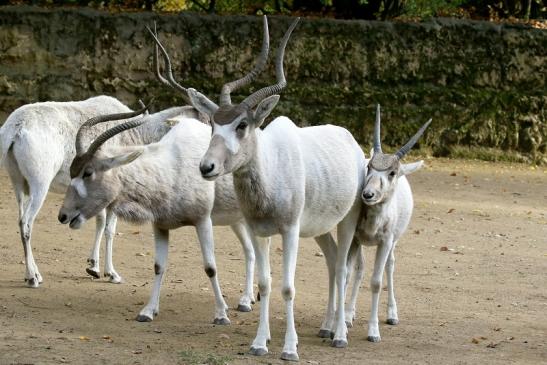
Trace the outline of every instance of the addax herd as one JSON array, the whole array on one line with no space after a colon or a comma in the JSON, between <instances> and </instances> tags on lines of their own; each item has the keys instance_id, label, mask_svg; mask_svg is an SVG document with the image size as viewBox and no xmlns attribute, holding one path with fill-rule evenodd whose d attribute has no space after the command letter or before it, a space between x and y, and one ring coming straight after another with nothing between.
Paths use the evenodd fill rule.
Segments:
<instances>
[{"instance_id":1,"label":"addax herd","mask_svg":"<svg viewBox=\"0 0 547 365\"><path fill-rule=\"evenodd\" d=\"M294 322L295 274L300 237L313 237L324 254L329 274L328 306L318 336L332 338L332 347L344 347L348 345L347 334L355 315L355 303L363 274L364 260L361 245L377 247L371 284L372 302L368 333L368 341L379 342L378 307L384 267L387 271L388 300L387 323L393 325L399 322L393 284L395 246L407 227L413 208L412 192L405 176L419 169L423 162L405 164L401 161L428 127L430 120L394 155L382 153L380 136L380 106L377 107L373 149L369 160L349 131L333 125L300 128L287 117L276 117L265 129L260 128L275 107L286 84L283 62L286 45L299 20L293 22L281 40L275 58L276 83L258 90L238 104L232 104L230 93L249 84L266 68L269 51L268 21L264 16L262 49L254 68L244 78L223 85L217 103L195 89L182 87L174 78L170 59L155 30L148 29L154 41L154 67L157 80L181 93L190 105L170 108L150 115L146 106L134 112L113 97L99 96L78 102L46 102L25 105L13 111L0 130L1 161L12 181L19 209L19 224L26 262L25 280L30 287L38 287L42 279L32 254L31 241L33 222L49 190L66 193L58 218L60 222L76 230L91 218L96 217L96 235L87 270L90 275L100 278L99 249L103 233L106 241L104 274L115 284L123 281L112 264L112 247L117 218L138 224L152 223L155 240L155 278L150 298L137 317L137 321L152 321L159 313L160 289L167 265L170 230L183 226L194 226L201 246L204 269L211 282L215 298L213 323L229 325L228 309L219 284L214 253L213 226L229 225L241 242L246 260L245 289L236 309L248 313L254 303L253 280L255 263L257 270L260 317L256 336L250 347L250 355L268 354L271 282L269 253L271 235L282 236L283 267L282 292L287 320L282 359L298 361L298 338ZM345 301L350 277L352 281L351 299ZM166 75L161 75L160 52Z\"/></svg>"}]
</instances>

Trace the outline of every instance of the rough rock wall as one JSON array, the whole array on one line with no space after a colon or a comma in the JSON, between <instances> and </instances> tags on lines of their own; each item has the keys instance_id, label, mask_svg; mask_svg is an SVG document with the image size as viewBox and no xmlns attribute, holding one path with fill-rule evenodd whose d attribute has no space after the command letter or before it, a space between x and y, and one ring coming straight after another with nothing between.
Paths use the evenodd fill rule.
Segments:
<instances>
[{"instance_id":1,"label":"rough rock wall","mask_svg":"<svg viewBox=\"0 0 547 365\"><path fill-rule=\"evenodd\" d=\"M395 146L402 144L426 120L432 116L434 122L420 144L440 155L454 154L459 145L478 149L493 148L500 155L512 155L528 161L544 161L547 145L546 107L547 31L517 26L445 19L436 19L426 23L404 23L303 19L289 43L285 59L288 86L274 115L286 114L300 125L332 123L348 127L362 144L370 146L374 104L381 103L383 110L383 136L386 145ZM161 38L167 46L173 61L177 79L186 86L195 88L215 99L224 81L239 77L250 68L260 48L261 20L257 17L200 15L189 13L166 15L147 13L113 14L85 9L43 9L28 7L0 7L0 124L14 108L29 102L49 100L76 100L103 93L113 95L134 107L137 98L157 97L156 108L182 103L179 94L157 83L151 71L152 42L143 27L157 21ZM285 17L271 17L270 22L272 57L279 40L291 20ZM272 65L253 87L261 87L275 79ZM234 99L239 100L253 88L235 94Z\"/></svg>"}]
</instances>

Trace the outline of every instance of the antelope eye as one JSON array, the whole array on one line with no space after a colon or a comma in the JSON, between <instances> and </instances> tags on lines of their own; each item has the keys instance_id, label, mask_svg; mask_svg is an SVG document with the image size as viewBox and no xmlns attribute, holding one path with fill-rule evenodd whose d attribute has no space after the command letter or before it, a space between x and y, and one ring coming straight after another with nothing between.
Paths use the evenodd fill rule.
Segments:
<instances>
[{"instance_id":1,"label":"antelope eye","mask_svg":"<svg viewBox=\"0 0 547 365\"><path fill-rule=\"evenodd\" d=\"M91 176L93 174L93 170L89 169L86 169L83 174L82 177L82 178L86 178Z\"/></svg>"},{"instance_id":2,"label":"antelope eye","mask_svg":"<svg viewBox=\"0 0 547 365\"><path fill-rule=\"evenodd\" d=\"M247 122L243 121L236 127L237 132L238 131L244 131L247 127L248 126Z\"/></svg>"},{"instance_id":3,"label":"antelope eye","mask_svg":"<svg viewBox=\"0 0 547 365\"><path fill-rule=\"evenodd\" d=\"M390 177L394 177L396 173L394 172L396 171L391 171L389 174Z\"/></svg>"}]
</instances>

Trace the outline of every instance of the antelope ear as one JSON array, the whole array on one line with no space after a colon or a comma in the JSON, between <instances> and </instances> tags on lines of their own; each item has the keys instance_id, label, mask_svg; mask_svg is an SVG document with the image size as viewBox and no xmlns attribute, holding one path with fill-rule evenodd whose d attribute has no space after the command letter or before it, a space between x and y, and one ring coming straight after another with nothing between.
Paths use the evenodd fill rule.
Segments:
<instances>
[{"instance_id":1,"label":"antelope ear","mask_svg":"<svg viewBox=\"0 0 547 365\"><path fill-rule=\"evenodd\" d=\"M255 122L255 128L259 128L262 124L267 116L271 113L273 109L277 104L280 98L280 95L273 95L268 97L260 102L254 113L253 118Z\"/></svg>"},{"instance_id":2,"label":"antelope ear","mask_svg":"<svg viewBox=\"0 0 547 365\"><path fill-rule=\"evenodd\" d=\"M218 106L204 95L192 88L187 89L187 93L190 99L192 106L200 112L207 115L211 116L215 113L218 108Z\"/></svg>"},{"instance_id":3,"label":"antelope ear","mask_svg":"<svg viewBox=\"0 0 547 365\"><path fill-rule=\"evenodd\" d=\"M412 173L417 171L423 166L424 162L423 160L417 162L406 164L401 164L400 167L399 172L399 176L408 175Z\"/></svg>"},{"instance_id":4,"label":"antelope ear","mask_svg":"<svg viewBox=\"0 0 547 365\"><path fill-rule=\"evenodd\" d=\"M119 167L128 164L132 162L141 156L146 149L143 147L137 150L127 153L113 157L107 158L101 161L100 166L100 171L107 171L113 168Z\"/></svg>"}]
</instances>

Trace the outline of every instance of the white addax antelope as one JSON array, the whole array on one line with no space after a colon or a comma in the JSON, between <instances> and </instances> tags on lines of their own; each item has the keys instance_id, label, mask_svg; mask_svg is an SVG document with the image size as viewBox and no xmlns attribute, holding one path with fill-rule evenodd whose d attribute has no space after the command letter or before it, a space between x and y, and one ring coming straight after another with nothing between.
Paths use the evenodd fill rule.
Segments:
<instances>
[{"instance_id":1,"label":"white addax antelope","mask_svg":"<svg viewBox=\"0 0 547 365\"><path fill-rule=\"evenodd\" d=\"M24 105L14 111L0 129L0 164L4 165L11 179L19 208L19 225L21 238L23 245L26 265L25 280L28 286L36 288L42 281L42 277L35 262L31 246L31 236L34 221L46 197L48 191L64 192L69 183L69 166L75 154L74 140L79 127L88 119L100 114L131 112L129 108L116 99L108 96L98 96L83 101L71 102L44 102ZM106 212L101 212L97 217L95 247L99 243L105 228ZM111 274L110 268L106 266L105 273Z\"/></svg>"},{"instance_id":2,"label":"white addax antelope","mask_svg":"<svg viewBox=\"0 0 547 365\"><path fill-rule=\"evenodd\" d=\"M200 169L204 179L220 181L226 174L233 173L235 190L245 219L254 235L262 238L281 233L283 244L283 275L282 294L286 304L287 323L285 342L281 356L285 360L298 360L297 346L298 340L295 328L293 306L295 293L294 282L299 237L314 237L325 254L329 272L329 298L327 316L322 326L323 331L330 334L334 319L336 244L330 232L337 227L338 241L349 247L354 234L361 206L359 196L363 185L365 157L358 144L346 129L330 125L317 127L299 128L285 116L277 118L263 130L259 128L278 102L280 92L286 85L283 67L284 51L289 38L298 21L297 19L286 32L278 49L275 63L277 84L258 90L237 105L231 105L230 95L232 82L222 88L219 106L194 89L188 89L192 105L201 112L210 115L213 127L213 134L207 151L201 160ZM251 346L251 354L262 355L268 353L267 343L270 339L269 320L269 304L271 285L269 257L269 242L256 238L253 242L259 272L260 320L257 335ZM339 287L345 287L345 276L336 279ZM347 252L343 259L346 264Z\"/></svg>"},{"instance_id":3,"label":"white addax antelope","mask_svg":"<svg viewBox=\"0 0 547 365\"><path fill-rule=\"evenodd\" d=\"M162 280L166 269L169 231L184 226L195 226L202 251L205 271L211 282L215 297L215 324L229 324L226 305L219 287L215 260L212 225L230 225L243 245L247 261L247 285L239 306L239 310L249 311L253 295L252 282L253 268L252 263L254 259L251 241L238 205L233 186L232 177L228 176L217 182L217 190L214 183L204 181L199 172L199 160L207 148L211 132L210 127L195 119L182 117L177 124L158 143L136 146L102 146L106 141L118 134L141 125L145 120L129 121L108 130L94 140L85 153L78 157L71 166L72 180L59 213L59 220L74 229L80 228L86 221L107 207L118 217L137 224L152 223L154 230L156 255L154 268L155 278L150 299L137 317L137 321L151 321L159 312L159 299Z\"/></svg>"},{"instance_id":4,"label":"white addax antelope","mask_svg":"<svg viewBox=\"0 0 547 365\"><path fill-rule=\"evenodd\" d=\"M412 138L398 151L394 154L384 154L381 147L380 132L380 108L378 104L374 132L374 146L371 159L368 163L364 188L362 192L363 208L355 236L357 240L366 246L377 246L373 273L371 281L372 301L368 332L368 340L372 342L380 342L380 334L378 324L378 308L384 268L387 268L388 294L387 324L394 325L399 323L393 283L394 261L395 246L409 224L413 208L413 201L411 189L406 176L416 171L422 167L423 161L405 164L400 161L411 149L432 121L426 122ZM344 332L342 340L347 341ZM345 318L338 318L342 323Z\"/></svg>"}]
</instances>

